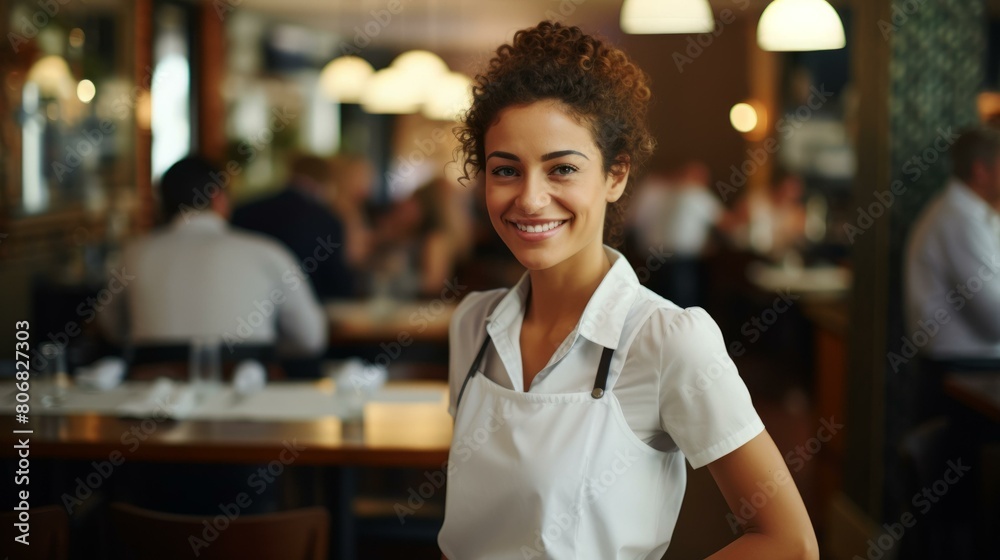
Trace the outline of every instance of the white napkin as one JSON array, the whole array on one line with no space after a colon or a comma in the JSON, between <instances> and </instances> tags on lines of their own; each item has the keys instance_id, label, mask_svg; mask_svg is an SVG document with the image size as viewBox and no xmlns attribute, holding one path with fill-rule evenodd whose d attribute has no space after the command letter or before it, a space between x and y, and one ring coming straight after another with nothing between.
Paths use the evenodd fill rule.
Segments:
<instances>
[{"instance_id":1,"label":"white napkin","mask_svg":"<svg viewBox=\"0 0 1000 560\"><path fill-rule=\"evenodd\" d=\"M375 364L368 363L358 358L351 358L333 373L336 389L336 398L341 410L339 415L345 419L361 417L365 402L371 398L387 381L388 373L385 367Z\"/></svg>"},{"instance_id":2,"label":"white napkin","mask_svg":"<svg viewBox=\"0 0 1000 560\"><path fill-rule=\"evenodd\" d=\"M98 360L89 366L77 368L75 375L76 384L86 388L104 391L108 391L119 385L124 377L126 369L126 362L118 357L109 356Z\"/></svg>"},{"instance_id":3,"label":"white napkin","mask_svg":"<svg viewBox=\"0 0 1000 560\"><path fill-rule=\"evenodd\" d=\"M118 409L119 413L126 416L146 418L164 416L176 419L183 419L190 415L197 405L197 396L194 389L187 385L179 385L166 378L159 378L153 384L141 400L123 403Z\"/></svg>"},{"instance_id":4,"label":"white napkin","mask_svg":"<svg viewBox=\"0 0 1000 560\"><path fill-rule=\"evenodd\" d=\"M244 396L259 392L266 386L266 371L263 365L259 362L255 360L244 360L237 365L234 371L232 383L235 393L239 395Z\"/></svg>"},{"instance_id":5,"label":"white napkin","mask_svg":"<svg viewBox=\"0 0 1000 560\"><path fill-rule=\"evenodd\" d=\"M386 382L388 378L388 373L386 368L377 364L368 363L358 358L353 358L349 360L334 373L334 380L336 384L336 390L338 394L346 394L350 393L368 396L378 391Z\"/></svg>"}]
</instances>

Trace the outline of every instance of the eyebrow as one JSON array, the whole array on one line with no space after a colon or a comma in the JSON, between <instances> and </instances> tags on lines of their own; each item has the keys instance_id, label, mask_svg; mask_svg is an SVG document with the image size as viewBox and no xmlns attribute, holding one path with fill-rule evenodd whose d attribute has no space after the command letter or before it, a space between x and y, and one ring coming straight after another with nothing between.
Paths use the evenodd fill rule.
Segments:
<instances>
[{"instance_id":1,"label":"eyebrow","mask_svg":"<svg viewBox=\"0 0 1000 560\"><path fill-rule=\"evenodd\" d=\"M575 150L563 150L545 154L541 156L541 161L546 161L570 155L577 155L589 160L585 154ZM514 161L521 162L520 158L511 153L499 151L494 151L487 156L487 160L493 157L498 157Z\"/></svg>"}]
</instances>

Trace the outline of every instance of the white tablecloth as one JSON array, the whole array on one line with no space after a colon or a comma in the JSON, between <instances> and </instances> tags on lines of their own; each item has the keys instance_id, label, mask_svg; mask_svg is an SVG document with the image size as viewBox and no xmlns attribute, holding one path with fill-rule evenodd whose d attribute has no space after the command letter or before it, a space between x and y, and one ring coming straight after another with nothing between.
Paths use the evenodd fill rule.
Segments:
<instances>
[{"instance_id":1,"label":"white tablecloth","mask_svg":"<svg viewBox=\"0 0 1000 560\"><path fill-rule=\"evenodd\" d=\"M71 386L55 406L44 408L40 398L47 387L36 384L30 389L29 415L62 415L88 413L126 417L145 417L162 416L191 420L270 421L303 421L332 416L344 418L357 406L356 399L353 403L343 395L337 396L332 383L298 382L279 382L266 385L260 392L240 397L228 386L219 387L214 393L197 395L191 401L193 405L171 406L184 400L175 397L194 390L185 383L175 382L165 386L162 381L155 399L151 398L154 387L153 382L126 382L108 391L95 391ZM367 398L367 402L439 404L446 408L447 388L443 383L416 387L408 386L386 386ZM12 415L15 409L14 393L9 393L0 404L0 413ZM164 387L170 388L164 400Z\"/></svg>"}]
</instances>

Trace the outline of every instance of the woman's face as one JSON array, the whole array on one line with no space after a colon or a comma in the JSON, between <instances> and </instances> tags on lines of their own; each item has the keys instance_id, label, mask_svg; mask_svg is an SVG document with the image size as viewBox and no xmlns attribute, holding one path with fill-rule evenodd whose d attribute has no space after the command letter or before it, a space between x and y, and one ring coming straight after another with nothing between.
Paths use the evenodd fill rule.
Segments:
<instances>
[{"instance_id":1,"label":"woman's face","mask_svg":"<svg viewBox=\"0 0 1000 560\"><path fill-rule=\"evenodd\" d=\"M588 247L601 246L606 206L620 197L626 184L627 172L618 175L605 173L601 154L590 131L572 116L557 101L543 100L526 105L512 106L500 111L497 121L486 131L484 172L487 205L492 225L521 264L530 270L547 269L566 261Z\"/></svg>"}]
</instances>

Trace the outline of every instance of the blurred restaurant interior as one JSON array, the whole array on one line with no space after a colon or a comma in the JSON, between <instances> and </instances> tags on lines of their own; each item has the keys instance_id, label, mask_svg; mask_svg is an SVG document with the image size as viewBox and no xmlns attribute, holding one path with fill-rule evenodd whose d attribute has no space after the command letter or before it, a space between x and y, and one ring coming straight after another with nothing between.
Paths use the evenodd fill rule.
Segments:
<instances>
[{"instance_id":1,"label":"blurred restaurant interior","mask_svg":"<svg viewBox=\"0 0 1000 560\"><path fill-rule=\"evenodd\" d=\"M998 558L1000 554L1000 297L985 275L946 316L976 309L994 352L940 361L923 348L945 325L916 330L906 321L907 243L922 211L949 183L959 131L1000 123L1000 2L987 0L635 0L511 0L5 0L0 6L0 67L0 323L3 433L5 543L0 550L12 558L438 558L452 420L448 413L449 319L466 293L513 286L525 271L491 226L480 180L463 180L454 128L469 103L473 78L515 31L551 19L599 34L624 50L652 79L648 126L658 146L631 194L622 251L645 286L683 307L702 306L714 317L757 409L801 492L825 558ZM704 558L739 536L736 516L751 516L756 501L731 512L707 469L689 470L684 504L666 558ZM200 247L170 246L159 236L174 221L244 232L245 250L259 256L235 284L198 271L245 265L199 262ZM219 190L173 218L160 209L170 197L159 185L208 171ZM682 11L689 27L655 28L656 18L626 10ZM254 292L252 276L267 268L288 292ZM22 401L18 361L14 348L29 355L31 390ZM32 556L15 540L30 512ZM224 310L207 319L198 311L214 302ZM29 454L16 430L31 430ZM151 310L142 317L134 309L146 298Z\"/></svg>"}]
</instances>

